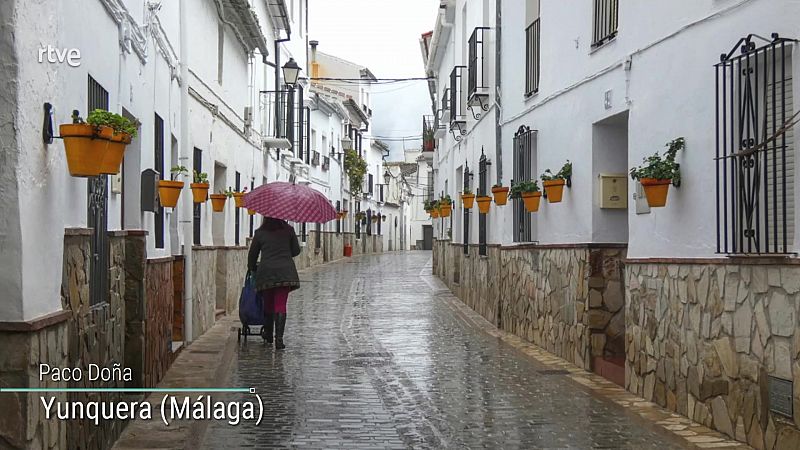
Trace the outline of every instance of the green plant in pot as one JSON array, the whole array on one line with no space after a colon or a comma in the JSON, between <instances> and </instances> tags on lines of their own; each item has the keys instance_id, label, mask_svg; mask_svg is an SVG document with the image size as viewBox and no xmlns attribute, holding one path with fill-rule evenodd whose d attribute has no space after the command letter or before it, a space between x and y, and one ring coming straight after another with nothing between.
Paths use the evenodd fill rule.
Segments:
<instances>
[{"instance_id":1,"label":"green plant in pot","mask_svg":"<svg viewBox=\"0 0 800 450\"><path fill-rule=\"evenodd\" d=\"M160 180L158 184L159 196L159 200L162 207L168 207L172 208L176 207L181 192L185 184L183 181L178 181L177 178L188 175L188 169L183 166L173 166L170 171L171 175L169 180Z\"/></svg>"},{"instance_id":2,"label":"green plant in pot","mask_svg":"<svg viewBox=\"0 0 800 450\"><path fill-rule=\"evenodd\" d=\"M190 186L192 191L194 203L201 203L205 202L208 198L209 185L208 181L208 177L207 173L203 172L199 172L195 170L193 176L194 182Z\"/></svg>"},{"instance_id":3,"label":"green plant in pot","mask_svg":"<svg viewBox=\"0 0 800 450\"><path fill-rule=\"evenodd\" d=\"M470 209L474 206L475 194L468 188L464 188L461 195L462 202L464 209Z\"/></svg>"},{"instance_id":4,"label":"green plant in pot","mask_svg":"<svg viewBox=\"0 0 800 450\"><path fill-rule=\"evenodd\" d=\"M344 161L345 170L348 176L350 187L350 191L352 195L358 195L362 193L362 189L364 182L364 178L367 171L367 164L364 158L361 157L355 149L345 150L345 163Z\"/></svg>"},{"instance_id":5,"label":"green plant in pot","mask_svg":"<svg viewBox=\"0 0 800 450\"><path fill-rule=\"evenodd\" d=\"M643 188L650 207L665 207L670 183L679 188L681 181L680 164L675 161L678 150L685 150L685 140L682 136L666 144L667 150L662 158L658 152L651 156L644 158L642 166L632 168L630 172L631 178L640 182Z\"/></svg>"},{"instance_id":6,"label":"green plant in pot","mask_svg":"<svg viewBox=\"0 0 800 450\"><path fill-rule=\"evenodd\" d=\"M511 184L511 198L518 199L522 199L525 207L528 212L536 212L538 211L542 194L539 187L537 180L527 180Z\"/></svg>"},{"instance_id":7,"label":"green plant in pot","mask_svg":"<svg viewBox=\"0 0 800 450\"><path fill-rule=\"evenodd\" d=\"M137 134L140 124L121 115L100 109L96 109L90 113L85 122L79 115L73 113L73 123L60 124L60 134L63 138L69 171L72 176L81 177L95 176L103 174L118 175L126 147Z\"/></svg>"},{"instance_id":8,"label":"green plant in pot","mask_svg":"<svg viewBox=\"0 0 800 450\"><path fill-rule=\"evenodd\" d=\"M568 159L557 174L553 174L549 168L540 176L543 183L544 190L549 203L558 203L562 201L564 185L571 186L572 164Z\"/></svg>"}]
</instances>

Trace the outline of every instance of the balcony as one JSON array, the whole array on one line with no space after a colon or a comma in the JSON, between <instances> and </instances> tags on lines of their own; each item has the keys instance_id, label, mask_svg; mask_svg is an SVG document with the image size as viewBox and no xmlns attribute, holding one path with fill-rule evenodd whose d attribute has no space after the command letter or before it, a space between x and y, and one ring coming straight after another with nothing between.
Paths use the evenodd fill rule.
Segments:
<instances>
[{"instance_id":1,"label":"balcony","mask_svg":"<svg viewBox=\"0 0 800 450\"><path fill-rule=\"evenodd\" d=\"M434 135L435 127L435 116L427 115L423 117L423 152L431 152L435 151L436 145L436 139Z\"/></svg>"},{"instance_id":2,"label":"balcony","mask_svg":"<svg viewBox=\"0 0 800 450\"><path fill-rule=\"evenodd\" d=\"M482 112L487 111L489 107L488 99L490 90L488 68L486 62L485 47L486 32L490 29L486 27L476 27L468 41L469 48L468 69L468 100L467 105L476 120L480 118Z\"/></svg>"},{"instance_id":3,"label":"balcony","mask_svg":"<svg viewBox=\"0 0 800 450\"><path fill-rule=\"evenodd\" d=\"M467 133L466 126L466 105L464 99L465 95L464 88L464 73L467 68L466 66L455 66L451 72L450 77L450 90L449 95L450 105L449 109L450 113L450 131L458 142Z\"/></svg>"}]
</instances>

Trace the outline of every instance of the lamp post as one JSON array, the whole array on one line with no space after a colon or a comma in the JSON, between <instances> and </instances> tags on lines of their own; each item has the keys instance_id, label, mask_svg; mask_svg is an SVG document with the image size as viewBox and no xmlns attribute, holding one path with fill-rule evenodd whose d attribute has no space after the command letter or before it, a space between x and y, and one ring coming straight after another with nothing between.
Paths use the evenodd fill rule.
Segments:
<instances>
[{"instance_id":1,"label":"lamp post","mask_svg":"<svg viewBox=\"0 0 800 450\"><path fill-rule=\"evenodd\" d=\"M293 58L290 59L282 68L284 79L285 84L291 88L289 89L294 89L299 77L300 70L299 66Z\"/></svg>"}]
</instances>

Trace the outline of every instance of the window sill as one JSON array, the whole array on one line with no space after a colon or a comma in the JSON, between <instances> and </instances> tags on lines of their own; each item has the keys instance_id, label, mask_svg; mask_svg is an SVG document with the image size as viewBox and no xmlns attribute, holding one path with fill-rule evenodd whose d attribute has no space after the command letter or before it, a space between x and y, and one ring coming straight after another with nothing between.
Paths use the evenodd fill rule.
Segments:
<instances>
[{"instance_id":1,"label":"window sill","mask_svg":"<svg viewBox=\"0 0 800 450\"><path fill-rule=\"evenodd\" d=\"M536 98L538 98L540 90L538 90L528 95L527 93L524 97L524 103L529 103L533 102Z\"/></svg>"},{"instance_id":2,"label":"window sill","mask_svg":"<svg viewBox=\"0 0 800 450\"><path fill-rule=\"evenodd\" d=\"M605 48L610 47L611 45L616 43L617 39L617 34L609 38L600 44L596 45L592 44L590 47L589 55L592 55L600 51Z\"/></svg>"}]
</instances>

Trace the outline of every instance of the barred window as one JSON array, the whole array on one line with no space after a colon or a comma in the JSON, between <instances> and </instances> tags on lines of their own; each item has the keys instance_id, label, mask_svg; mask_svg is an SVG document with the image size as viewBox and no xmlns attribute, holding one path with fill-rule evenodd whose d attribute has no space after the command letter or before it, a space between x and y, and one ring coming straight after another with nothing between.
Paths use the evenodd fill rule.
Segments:
<instances>
[{"instance_id":1,"label":"barred window","mask_svg":"<svg viewBox=\"0 0 800 450\"><path fill-rule=\"evenodd\" d=\"M535 131L524 125L519 128L514 137L513 143L514 181L518 182L530 180L534 178L534 160L533 150ZM531 242L533 239L532 234L532 213L527 212L522 199L513 199L513 236L514 242Z\"/></svg>"}]
</instances>

